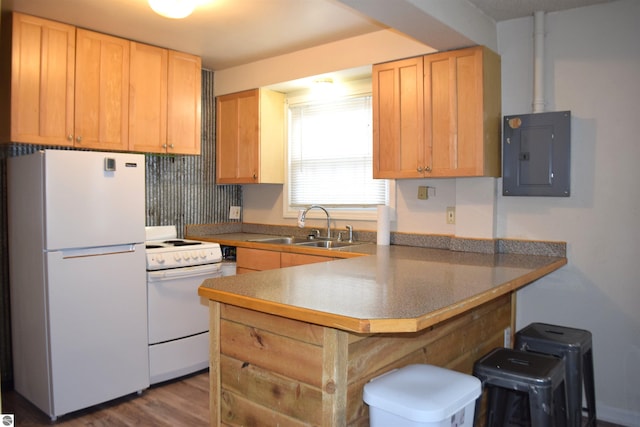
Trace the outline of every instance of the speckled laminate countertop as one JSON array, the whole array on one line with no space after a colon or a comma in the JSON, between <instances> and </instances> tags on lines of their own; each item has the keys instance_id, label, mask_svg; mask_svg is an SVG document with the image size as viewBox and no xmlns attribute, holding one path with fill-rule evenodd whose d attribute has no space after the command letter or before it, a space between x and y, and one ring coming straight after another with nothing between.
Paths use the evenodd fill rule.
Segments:
<instances>
[{"instance_id":1,"label":"speckled laminate countertop","mask_svg":"<svg viewBox=\"0 0 640 427\"><path fill-rule=\"evenodd\" d=\"M206 280L199 289L199 295L215 301L357 333L410 332L424 329L507 293L514 291L567 264L567 258L516 254L485 254L403 246L379 246L368 244L350 247L347 252L340 250L304 249L305 253L343 254L350 258L327 262ZM234 240L232 235L221 235L206 239L222 243L264 248L283 249L287 245L263 245L246 241L247 237L241 233Z\"/></svg>"}]
</instances>

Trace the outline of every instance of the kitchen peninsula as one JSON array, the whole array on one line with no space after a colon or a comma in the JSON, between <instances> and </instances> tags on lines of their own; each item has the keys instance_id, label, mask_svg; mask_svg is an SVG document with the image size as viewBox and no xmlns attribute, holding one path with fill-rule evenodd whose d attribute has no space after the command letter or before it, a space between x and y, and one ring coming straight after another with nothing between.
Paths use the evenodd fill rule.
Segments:
<instances>
[{"instance_id":1,"label":"kitchen peninsula","mask_svg":"<svg viewBox=\"0 0 640 427\"><path fill-rule=\"evenodd\" d=\"M362 387L373 377L411 363L428 363L470 373L474 361L493 348L505 344L505 330L513 330L515 320L515 291L566 264L566 257L513 254L486 254L402 246L378 246L370 244L350 247L345 259L206 280L199 289L199 295L209 299L211 340L210 389L211 425L281 425L368 426L368 409L362 400ZM339 257L341 251L317 251ZM363 256L352 257L360 249Z\"/></svg>"}]
</instances>

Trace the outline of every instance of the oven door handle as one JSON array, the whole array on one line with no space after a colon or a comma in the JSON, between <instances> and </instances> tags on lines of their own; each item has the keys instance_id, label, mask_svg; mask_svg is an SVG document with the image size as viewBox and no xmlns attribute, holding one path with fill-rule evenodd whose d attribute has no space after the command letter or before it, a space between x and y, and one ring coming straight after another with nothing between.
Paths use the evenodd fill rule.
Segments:
<instances>
[{"instance_id":1,"label":"oven door handle","mask_svg":"<svg viewBox=\"0 0 640 427\"><path fill-rule=\"evenodd\" d=\"M219 264L211 264L196 266L184 267L164 270L148 271L147 276L148 281L152 281L171 280L179 278L184 278L202 276L206 276L206 278L222 276L221 265Z\"/></svg>"}]
</instances>

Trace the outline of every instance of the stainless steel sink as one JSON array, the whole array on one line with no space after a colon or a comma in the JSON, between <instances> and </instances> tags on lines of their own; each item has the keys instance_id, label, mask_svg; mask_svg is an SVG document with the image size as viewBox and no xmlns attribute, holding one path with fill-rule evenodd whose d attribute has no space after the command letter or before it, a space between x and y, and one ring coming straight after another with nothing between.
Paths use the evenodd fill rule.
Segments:
<instances>
[{"instance_id":1,"label":"stainless steel sink","mask_svg":"<svg viewBox=\"0 0 640 427\"><path fill-rule=\"evenodd\" d=\"M260 243L277 244L286 244L288 245L309 242L308 238L302 238L290 236L282 236L278 237L274 237L257 239L251 239L247 241Z\"/></svg>"},{"instance_id":2,"label":"stainless steel sink","mask_svg":"<svg viewBox=\"0 0 640 427\"><path fill-rule=\"evenodd\" d=\"M341 241L331 240L324 238L315 238L311 239L306 237L280 236L276 237L272 237L256 239L249 239L248 242L271 244L290 245L330 249L346 247L366 243L364 242L352 242L352 243Z\"/></svg>"},{"instance_id":3,"label":"stainless steel sink","mask_svg":"<svg viewBox=\"0 0 640 427\"><path fill-rule=\"evenodd\" d=\"M318 241L309 241L298 243L296 243L296 246L300 246L315 247L324 248L328 249L345 247L350 246L357 244L358 243L353 243L343 242L332 240L322 240Z\"/></svg>"}]
</instances>

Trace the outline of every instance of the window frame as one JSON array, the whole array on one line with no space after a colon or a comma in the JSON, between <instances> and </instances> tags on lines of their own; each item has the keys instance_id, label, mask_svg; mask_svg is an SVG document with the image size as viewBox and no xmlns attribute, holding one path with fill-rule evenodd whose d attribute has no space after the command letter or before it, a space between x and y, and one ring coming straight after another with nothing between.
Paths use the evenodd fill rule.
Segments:
<instances>
[{"instance_id":1,"label":"window frame","mask_svg":"<svg viewBox=\"0 0 640 427\"><path fill-rule=\"evenodd\" d=\"M284 218L297 218L300 207L294 207L289 204L289 191L290 187L289 178L290 152L288 128L289 130L289 104L294 104L312 101L315 99L319 99L317 93L312 90L302 90L297 92L288 93L285 99L285 135L284 139L285 147L285 176L282 195L283 215ZM350 220L373 221L377 220L377 206L369 208L345 208L327 207L333 220ZM333 90L339 92L336 96L347 96L370 95L372 94L371 78L339 84L333 83L340 86ZM395 208L396 201L395 191L396 187L395 180L391 180L387 179L387 200L386 205ZM316 210L311 210L307 217L314 219L321 219L325 218L323 213Z\"/></svg>"}]
</instances>

